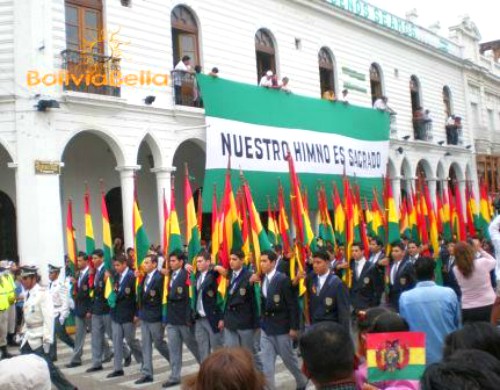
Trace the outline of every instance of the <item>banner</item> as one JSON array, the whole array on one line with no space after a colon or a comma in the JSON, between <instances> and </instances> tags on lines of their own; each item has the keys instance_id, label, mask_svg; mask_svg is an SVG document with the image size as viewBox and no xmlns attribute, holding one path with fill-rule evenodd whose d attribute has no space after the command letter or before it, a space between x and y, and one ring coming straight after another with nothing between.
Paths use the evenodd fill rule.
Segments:
<instances>
[{"instance_id":1,"label":"banner","mask_svg":"<svg viewBox=\"0 0 500 390\"><path fill-rule=\"evenodd\" d=\"M267 195L275 202L277 198L278 179L283 183L286 193L289 189L288 178L288 165L285 159L288 153L292 155L302 186L307 187L309 193L315 193L320 181L329 187L334 180L339 184L343 173L355 178L354 182L360 186L361 196L371 199L373 187L381 188L381 177L386 174L389 140L389 114L375 110L342 103L304 97L286 93L282 91L264 88L201 75L198 79L206 111L207 136L206 167L204 188L212 188L215 182L220 195L229 156L231 161L233 184L239 186L238 172L242 170L251 186L257 209L264 211L267 207ZM204 210L211 208L211 191L204 191ZM309 205L311 209L317 209L315 197L311 197L313 202Z\"/></svg>"}]
</instances>

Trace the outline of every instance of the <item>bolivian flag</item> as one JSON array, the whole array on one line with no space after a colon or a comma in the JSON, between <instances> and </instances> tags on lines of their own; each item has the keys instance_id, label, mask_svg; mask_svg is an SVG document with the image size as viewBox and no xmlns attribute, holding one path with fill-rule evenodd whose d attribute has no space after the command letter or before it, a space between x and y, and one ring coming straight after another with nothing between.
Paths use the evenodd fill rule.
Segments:
<instances>
[{"instance_id":1,"label":"bolivian flag","mask_svg":"<svg viewBox=\"0 0 500 390\"><path fill-rule=\"evenodd\" d=\"M107 300L110 307L113 308L116 306L116 294L113 287L114 282L111 271L112 271L112 259L113 255L112 246L111 230L110 228L109 217L104 193L102 192L101 197L102 230L104 259L104 266L106 270L110 272L110 276L106 278L104 296Z\"/></svg>"},{"instance_id":2,"label":"bolivian flag","mask_svg":"<svg viewBox=\"0 0 500 390\"><path fill-rule=\"evenodd\" d=\"M95 249L95 243L93 226L91 214L90 209L90 195L87 189L84 196L85 225L85 232L86 248L86 252L90 257Z\"/></svg>"},{"instance_id":3,"label":"bolivian flag","mask_svg":"<svg viewBox=\"0 0 500 390\"><path fill-rule=\"evenodd\" d=\"M367 334L367 357L368 379L370 383L393 380L419 380L425 369L426 360L425 345L425 333L421 332L394 332L392 333L377 333Z\"/></svg>"}]
</instances>

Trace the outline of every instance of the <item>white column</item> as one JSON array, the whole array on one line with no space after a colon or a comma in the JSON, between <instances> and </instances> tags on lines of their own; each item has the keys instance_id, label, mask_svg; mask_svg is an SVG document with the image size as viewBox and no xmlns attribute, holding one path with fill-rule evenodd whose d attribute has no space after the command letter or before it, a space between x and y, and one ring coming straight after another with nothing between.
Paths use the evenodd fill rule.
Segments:
<instances>
[{"instance_id":1,"label":"white column","mask_svg":"<svg viewBox=\"0 0 500 390\"><path fill-rule=\"evenodd\" d=\"M401 199L401 177L399 176L395 176L397 177L391 178L392 183L393 195L395 200L395 204L398 211L399 211L399 207Z\"/></svg>"},{"instance_id":2,"label":"white column","mask_svg":"<svg viewBox=\"0 0 500 390\"><path fill-rule=\"evenodd\" d=\"M437 179L427 179L427 183L430 195L431 200L434 206L435 209L437 204L436 199Z\"/></svg>"},{"instance_id":3,"label":"white column","mask_svg":"<svg viewBox=\"0 0 500 390\"><path fill-rule=\"evenodd\" d=\"M21 265L35 265L39 267L39 273L44 284L47 282L49 263L60 266L64 265L64 238L65 227L62 221L60 185L59 174L36 174L33 160L26 160L18 164L10 163L9 167L16 169L16 204L17 232L19 256Z\"/></svg>"},{"instance_id":4,"label":"white column","mask_svg":"<svg viewBox=\"0 0 500 390\"><path fill-rule=\"evenodd\" d=\"M163 204L164 194L167 206L170 207L171 189L171 181L172 173L177 169L174 167L160 167L151 169L151 172L155 173L156 177L157 190L158 198L157 200L158 204L158 218L159 222L160 242L163 246L164 226L164 219L163 215L164 211Z\"/></svg>"},{"instance_id":5,"label":"white column","mask_svg":"<svg viewBox=\"0 0 500 390\"><path fill-rule=\"evenodd\" d=\"M141 167L137 165L135 166L119 166L115 169L120 172L120 177L122 198L123 218L124 240L124 245L126 248L130 247L134 247L133 223L133 210L134 190L135 172L141 168Z\"/></svg>"}]
</instances>

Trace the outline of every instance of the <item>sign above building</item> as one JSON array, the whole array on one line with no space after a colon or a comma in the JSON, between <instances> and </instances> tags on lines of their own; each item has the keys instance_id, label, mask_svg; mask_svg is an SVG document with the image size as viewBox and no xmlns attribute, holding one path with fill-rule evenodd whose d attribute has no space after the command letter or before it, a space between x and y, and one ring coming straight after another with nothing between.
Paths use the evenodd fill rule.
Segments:
<instances>
[{"instance_id":1,"label":"sign above building","mask_svg":"<svg viewBox=\"0 0 500 390\"><path fill-rule=\"evenodd\" d=\"M325 2L337 8L339 8L349 13L366 20L389 29L407 37L418 41L423 44L431 46L444 52L460 58L462 57L461 47L455 43L432 32L422 27L416 25L410 21L390 13L362 0L322 0Z\"/></svg>"},{"instance_id":2,"label":"sign above building","mask_svg":"<svg viewBox=\"0 0 500 390\"><path fill-rule=\"evenodd\" d=\"M35 160L35 173L38 174L60 174L61 172L61 162L57 161L51 161Z\"/></svg>"}]
</instances>

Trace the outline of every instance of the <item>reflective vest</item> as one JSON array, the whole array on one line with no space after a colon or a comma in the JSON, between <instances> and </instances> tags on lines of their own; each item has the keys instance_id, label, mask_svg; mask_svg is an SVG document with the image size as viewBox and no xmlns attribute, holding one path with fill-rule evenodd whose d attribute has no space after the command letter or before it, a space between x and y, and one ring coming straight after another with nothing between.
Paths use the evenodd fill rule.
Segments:
<instances>
[{"instance_id":1,"label":"reflective vest","mask_svg":"<svg viewBox=\"0 0 500 390\"><path fill-rule=\"evenodd\" d=\"M4 311L8 309L10 305L9 306L9 301L8 297L9 293L9 288L7 279L2 275L1 277L0 275L0 311Z\"/></svg>"},{"instance_id":2,"label":"reflective vest","mask_svg":"<svg viewBox=\"0 0 500 390\"><path fill-rule=\"evenodd\" d=\"M7 297L9 304L9 306L15 303L16 298L15 291L16 286L15 283L14 279L11 273L6 273L5 277L7 280Z\"/></svg>"}]
</instances>

